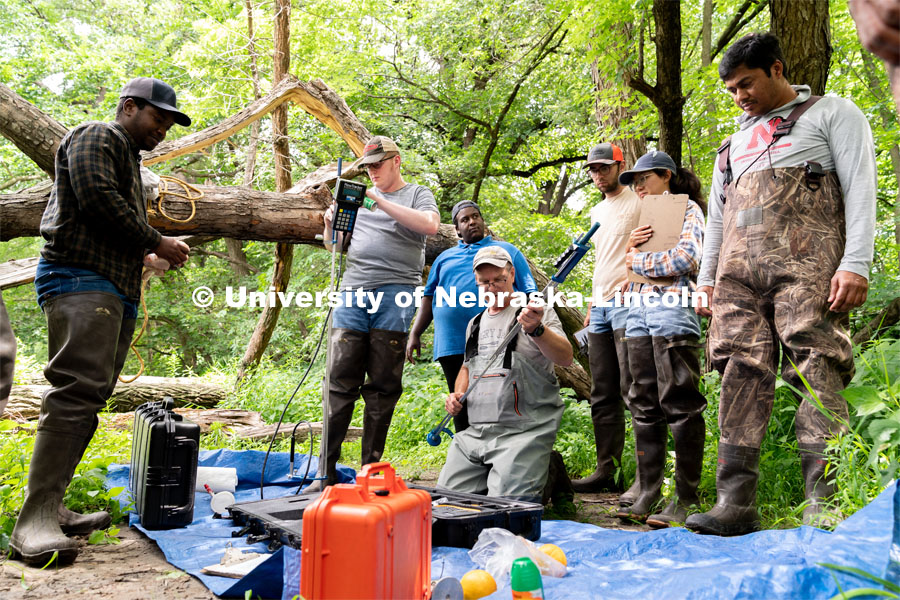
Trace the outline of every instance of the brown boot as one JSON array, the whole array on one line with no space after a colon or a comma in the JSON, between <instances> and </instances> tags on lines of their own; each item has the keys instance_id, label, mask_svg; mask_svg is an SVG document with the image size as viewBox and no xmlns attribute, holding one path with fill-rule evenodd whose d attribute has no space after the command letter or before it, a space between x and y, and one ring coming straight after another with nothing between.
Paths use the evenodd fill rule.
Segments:
<instances>
[{"instance_id":1,"label":"brown boot","mask_svg":"<svg viewBox=\"0 0 900 600\"><path fill-rule=\"evenodd\" d=\"M599 334L589 333L589 358L592 378L591 407L597 462L597 467L591 475L579 480L572 481L572 486L576 493L618 492L623 489L619 469L625 434L624 405L621 393L620 357L616 347L614 332Z\"/></svg>"},{"instance_id":2,"label":"brown boot","mask_svg":"<svg viewBox=\"0 0 900 600\"><path fill-rule=\"evenodd\" d=\"M369 377L360 389L365 403L363 434L361 446L361 461L363 465L380 461L382 456L395 407L402 393L402 377L407 337L407 332L376 329L371 329L369 333L370 339L370 348L366 370Z\"/></svg>"},{"instance_id":3,"label":"brown boot","mask_svg":"<svg viewBox=\"0 0 900 600\"><path fill-rule=\"evenodd\" d=\"M760 450L755 448L731 445L720 442L718 449L717 490L717 503L710 511L689 516L685 523L688 528L699 533L726 536L742 535L759 530L760 526L759 518L756 508L756 496L759 471Z\"/></svg>"},{"instance_id":4,"label":"brown boot","mask_svg":"<svg viewBox=\"0 0 900 600\"><path fill-rule=\"evenodd\" d=\"M675 479L676 497L672 499L662 512L649 516L646 524L653 528L668 528L674 523L684 523L689 513L697 510L699 503L697 492L702 472L705 435L705 423L701 415L696 415L684 422L670 425L673 435L676 455L675 468Z\"/></svg>"},{"instance_id":5,"label":"brown boot","mask_svg":"<svg viewBox=\"0 0 900 600\"><path fill-rule=\"evenodd\" d=\"M826 450L826 443L799 443L798 447L800 451L802 472L804 476L806 504L803 511L803 525L825 528L833 528L835 524L834 518L828 515L828 511L825 505L831 500L835 492L834 473L825 473L827 465Z\"/></svg>"},{"instance_id":6,"label":"brown boot","mask_svg":"<svg viewBox=\"0 0 900 600\"><path fill-rule=\"evenodd\" d=\"M337 328L332 330L330 365L329 411L327 433L327 455L320 454L320 460L325 462L326 481L316 480L303 490L304 494L321 492L326 486L335 484L338 480L336 466L341 453L341 447L352 418L355 402L359 398L360 390L365 378L364 362L369 349L369 333L347 329Z\"/></svg>"},{"instance_id":7,"label":"brown boot","mask_svg":"<svg viewBox=\"0 0 900 600\"><path fill-rule=\"evenodd\" d=\"M634 427L639 466L640 480L640 492L632 505L628 507L621 507L615 515L622 519L644 522L657 507L661 498L661 490L666 459L667 437L668 431L665 423L659 423L648 425L636 423Z\"/></svg>"}]
</instances>

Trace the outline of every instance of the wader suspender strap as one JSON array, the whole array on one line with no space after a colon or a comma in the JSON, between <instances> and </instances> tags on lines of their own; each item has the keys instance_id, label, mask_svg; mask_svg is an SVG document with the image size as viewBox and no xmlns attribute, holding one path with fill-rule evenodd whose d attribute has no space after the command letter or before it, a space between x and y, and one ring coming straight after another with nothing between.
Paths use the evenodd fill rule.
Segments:
<instances>
[{"instance_id":1,"label":"wader suspender strap","mask_svg":"<svg viewBox=\"0 0 900 600\"><path fill-rule=\"evenodd\" d=\"M797 120L812 106L823 97L819 96L811 95L807 100L795 106L786 119L782 121L777 125L771 141L764 152L768 150L773 145L781 138L789 134ZM725 203L725 190L733 181L733 173L730 162L730 145L732 136L728 136L717 150L718 158L717 166L718 170L724 174L723 191L721 197L723 204Z\"/></svg>"},{"instance_id":2,"label":"wader suspender strap","mask_svg":"<svg viewBox=\"0 0 900 600\"><path fill-rule=\"evenodd\" d=\"M484 310L474 318L470 335L466 342L465 355L465 360L468 361L473 357L478 354L478 340L479 336L481 319L484 313ZM511 368L512 353L516 350L518 335L511 340L507 346L503 362L503 368L507 369ZM514 315L517 317L523 308L519 308Z\"/></svg>"}]
</instances>

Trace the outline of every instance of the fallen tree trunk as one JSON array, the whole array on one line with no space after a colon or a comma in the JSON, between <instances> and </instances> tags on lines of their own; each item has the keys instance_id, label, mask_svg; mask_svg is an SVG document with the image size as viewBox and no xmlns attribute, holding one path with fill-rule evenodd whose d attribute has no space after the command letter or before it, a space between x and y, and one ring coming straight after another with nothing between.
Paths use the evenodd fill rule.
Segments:
<instances>
[{"instance_id":1,"label":"fallen tree trunk","mask_svg":"<svg viewBox=\"0 0 900 600\"><path fill-rule=\"evenodd\" d=\"M204 193L204 197L196 200L196 214L190 222L182 223L171 221L155 211L150 216L150 225L165 235L179 236L187 234L220 237L229 237L248 240L279 241L298 243L318 243L315 236L321 233L324 225L323 214L332 199L331 192L325 184L293 194L282 194L237 187L197 186ZM48 201L50 187L37 190L0 196L0 242L25 236L38 237L41 217ZM165 203L164 210L173 217L183 219L190 215L190 205L184 201Z\"/></svg>"},{"instance_id":2,"label":"fallen tree trunk","mask_svg":"<svg viewBox=\"0 0 900 600\"><path fill-rule=\"evenodd\" d=\"M891 302L851 338L854 345L859 345L879 336L884 331L890 328L900 321L900 297L893 299Z\"/></svg>"},{"instance_id":3,"label":"fallen tree trunk","mask_svg":"<svg viewBox=\"0 0 900 600\"><path fill-rule=\"evenodd\" d=\"M192 405L206 407L213 407L227 396L224 387L189 377L173 378L143 376L131 384L118 383L108 403L107 410L111 412L127 412L146 402L158 401L167 396L173 397L177 406ZM44 392L50 389L50 385L30 384L12 386L9 402L2 417L19 421L38 419L40 412L41 399Z\"/></svg>"},{"instance_id":4,"label":"fallen tree trunk","mask_svg":"<svg viewBox=\"0 0 900 600\"><path fill-rule=\"evenodd\" d=\"M200 426L201 433L208 433L212 424L221 423L225 427L255 427L263 425L258 412L238 409L197 409L175 408L174 412ZM130 430L133 426L133 413L102 413L101 418L102 424L110 428L120 430Z\"/></svg>"},{"instance_id":5,"label":"fallen tree trunk","mask_svg":"<svg viewBox=\"0 0 900 600\"><path fill-rule=\"evenodd\" d=\"M275 431L276 425L262 425L254 427L235 427L231 428L231 432L236 436L243 439L252 440L267 440L271 438ZM289 439L292 431L296 424L294 423L283 423L278 429L278 434L277 439ZM357 439L361 438L363 429L362 427L350 426L345 437L345 441ZM310 427L303 423L297 430L295 438L299 441L305 440L309 433ZM310 424L313 436L320 439L322 432L322 422L312 422Z\"/></svg>"},{"instance_id":6,"label":"fallen tree trunk","mask_svg":"<svg viewBox=\"0 0 900 600\"><path fill-rule=\"evenodd\" d=\"M0 132L9 139L25 154L52 178L54 174L55 151L67 130L64 126L29 103L4 84L0 84Z\"/></svg>"}]
</instances>

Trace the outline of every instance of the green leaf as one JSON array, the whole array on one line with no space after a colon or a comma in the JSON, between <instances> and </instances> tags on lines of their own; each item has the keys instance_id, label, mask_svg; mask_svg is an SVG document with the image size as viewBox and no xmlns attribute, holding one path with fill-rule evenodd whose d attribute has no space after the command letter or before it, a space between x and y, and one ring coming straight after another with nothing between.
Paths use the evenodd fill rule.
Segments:
<instances>
[{"instance_id":1,"label":"green leaf","mask_svg":"<svg viewBox=\"0 0 900 600\"><path fill-rule=\"evenodd\" d=\"M832 564L830 563L816 563L819 565L829 569L854 575L867 579L879 584L892 591L900 595L900 586L877 576L857 568L853 567Z\"/></svg>"},{"instance_id":2,"label":"green leaf","mask_svg":"<svg viewBox=\"0 0 900 600\"><path fill-rule=\"evenodd\" d=\"M854 386L846 389L842 391L842 395L848 402L852 406L857 409L857 416L866 416L882 411L886 406L879 389L873 386Z\"/></svg>"}]
</instances>

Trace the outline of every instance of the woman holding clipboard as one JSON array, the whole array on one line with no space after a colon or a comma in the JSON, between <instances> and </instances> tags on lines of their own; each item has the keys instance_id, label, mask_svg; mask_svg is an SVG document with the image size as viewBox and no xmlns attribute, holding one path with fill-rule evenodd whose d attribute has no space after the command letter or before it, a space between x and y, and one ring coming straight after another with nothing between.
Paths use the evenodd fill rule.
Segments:
<instances>
[{"instance_id":1,"label":"woman holding clipboard","mask_svg":"<svg viewBox=\"0 0 900 600\"><path fill-rule=\"evenodd\" d=\"M700 324L692 306L682 306L682 298L689 298L695 288L702 250L705 204L702 198L700 181L692 172L677 165L669 155L661 151L651 151L640 158L633 168L619 176L622 185L632 185L642 202L640 226L632 231L626 260L630 283L625 285L629 302L625 332L632 386L626 400L632 414L640 476L640 494L632 506L620 509L617 517L644 522L655 528L669 527L673 523L683 523L690 511L699 505L697 490L701 477L705 435L703 412L707 402L698 389L700 373L699 354ZM653 514L659 505L667 452L668 428L672 431L676 456L674 477L676 495L660 512ZM657 221L657 231L647 224L648 220ZM639 249L656 235L656 240Z\"/></svg>"}]
</instances>

